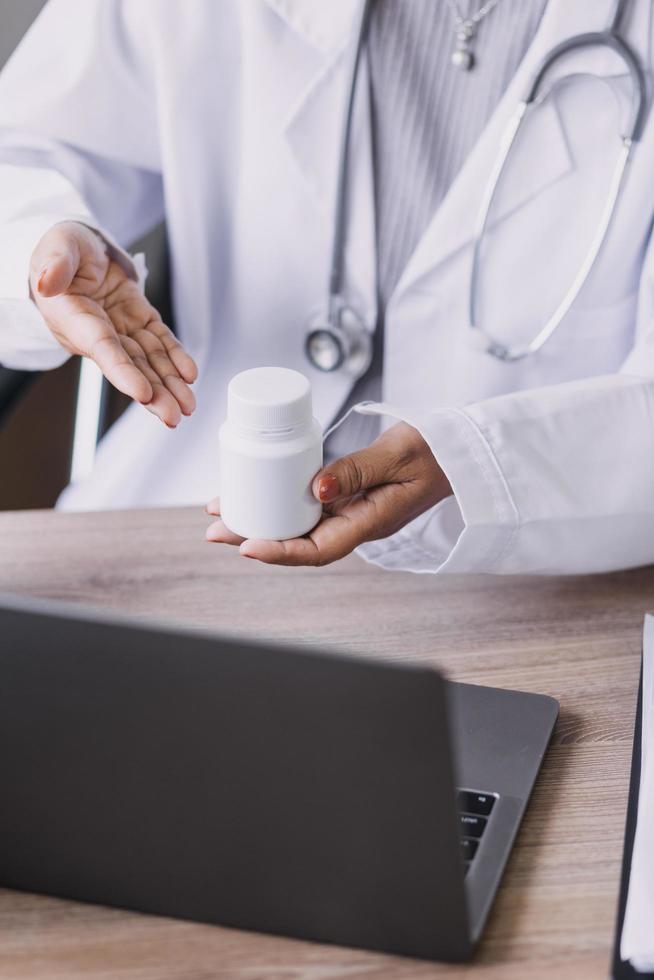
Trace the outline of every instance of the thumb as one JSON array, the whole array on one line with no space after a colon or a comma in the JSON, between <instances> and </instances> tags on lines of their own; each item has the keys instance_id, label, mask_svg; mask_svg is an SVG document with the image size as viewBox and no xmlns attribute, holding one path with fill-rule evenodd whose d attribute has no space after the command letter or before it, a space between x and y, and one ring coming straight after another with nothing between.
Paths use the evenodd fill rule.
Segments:
<instances>
[{"instance_id":1,"label":"thumb","mask_svg":"<svg viewBox=\"0 0 654 980\"><path fill-rule=\"evenodd\" d=\"M40 242L32 261L33 277L38 294L45 297L53 297L66 291L70 286L79 267L80 259L80 251L79 244L73 234L63 232L60 228L53 228Z\"/></svg>"},{"instance_id":2,"label":"thumb","mask_svg":"<svg viewBox=\"0 0 654 980\"><path fill-rule=\"evenodd\" d=\"M75 276L78 266L75 256L69 251L64 253L50 254L38 275L37 288L39 295L47 298L56 296L67 291Z\"/></svg>"},{"instance_id":3,"label":"thumb","mask_svg":"<svg viewBox=\"0 0 654 980\"><path fill-rule=\"evenodd\" d=\"M330 503L342 498L348 498L366 489L388 482L394 469L395 457L379 441L364 449L348 455L337 460L320 470L313 480L312 491L315 497L323 503Z\"/></svg>"},{"instance_id":4,"label":"thumb","mask_svg":"<svg viewBox=\"0 0 654 980\"><path fill-rule=\"evenodd\" d=\"M77 222L63 222L53 226L41 239L36 247L31 260L30 280L35 297L40 296L47 298L56 296L67 291L79 270L83 258L101 262L104 256L104 249L98 237L89 229Z\"/></svg>"}]
</instances>

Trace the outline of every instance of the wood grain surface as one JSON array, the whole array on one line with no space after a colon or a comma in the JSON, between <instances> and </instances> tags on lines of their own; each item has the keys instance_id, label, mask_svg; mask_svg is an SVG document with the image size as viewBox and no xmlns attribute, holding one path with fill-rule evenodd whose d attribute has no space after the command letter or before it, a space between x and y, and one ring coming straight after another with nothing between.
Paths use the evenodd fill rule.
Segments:
<instances>
[{"instance_id":1,"label":"wood grain surface","mask_svg":"<svg viewBox=\"0 0 654 980\"><path fill-rule=\"evenodd\" d=\"M35 511L0 515L0 591L81 601L140 616L209 625L228 632L261 636L390 659L413 659L438 665L452 679L547 693L561 700L561 717L479 950L470 966L452 967L152 917L15 892L0 891L0 978L66 980L83 977L123 980L209 980L298 980L483 977L487 980L532 980L548 977L582 980L607 976L615 916L644 612L654 609L654 568L594 577L563 578L437 577L383 572L354 557L324 569L285 569L262 566L228 548L204 543L205 516L198 510L180 509L66 515Z\"/></svg>"}]
</instances>

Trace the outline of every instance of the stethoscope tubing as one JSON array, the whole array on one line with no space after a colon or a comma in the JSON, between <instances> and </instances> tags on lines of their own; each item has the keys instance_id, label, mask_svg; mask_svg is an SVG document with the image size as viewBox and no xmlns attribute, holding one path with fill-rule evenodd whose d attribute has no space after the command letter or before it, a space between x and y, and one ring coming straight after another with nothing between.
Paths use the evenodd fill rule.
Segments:
<instances>
[{"instance_id":1,"label":"stethoscope tubing","mask_svg":"<svg viewBox=\"0 0 654 980\"><path fill-rule=\"evenodd\" d=\"M356 43L350 69L347 104L339 154L336 193L336 201L329 281L328 319L336 324L344 305L345 251L347 232L348 197L349 179L349 152L351 141L351 133L360 64L366 40L371 12L374 0L363 0L361 8Z\"/></svg>"},{"instance_id":2,"label":"stethoscope tubing","mask_svg":"<svg viewBox=\"0 0 654 980\"><path fill-rule=\"evenodd\" d=\"M518 361L539 351L555 332L574 303L595 264L607 235L620 195L627 167L634 145L642 135L647 109L646 84L642 67L635 53L617 32L627 5L626 0L619 0L610 27L605 31L584 33L565 40L553 48L543 60L526 93L509 122L500 144L500 150L490 174L482 198L473 236L468 306L469 327L479 346L487 353L507 363ZM513 348L499 341L479 325L477 313L477 301L481 246L494 199L512 149L525 119L541 97L541 89L549 71L558 60L573 51L589 47L607 47L615 51L628 68L632 84L632 111L630 123L621 139L621 147L611 179L606 202L590 244L582 263L571 284L547 321L530 342L522 346Z\"/></svg>"},{"instance_id":3,"label":"stethoscope tubing","mask_svg":"<svg viewBox=\"0 0 654 980\"><path fill-rule=\"evenodd\" d=\"M630 46L610 27L607 31L583 33L563 41L553 48L543 60L526 93L523 101L529 105L536 101L543 82L551 67L562 57L573 51L589 47L606 47L614 50L627 66L632 81L633 93L633 107L632 120L625 137L635 142L639 140L645 121L647 106L645 76L640 62Z\"/></svg>"},{"instance_id":4,"label":"stethoscope tubing","mask_svg":"<svg viewBox=\"0 0 654 980\"><path fill-rule=\"evenodd\" d=\"M505 362L517 361L540 350L558 327L572 306L594 266L607 235L617 205L633 146L642 134L647 111L646 81L639 58L619 33L630 0L617 0L609 27L603 31L583 33L567 39L555 46L542 61L527 90L512 116L502 138L498 155L491 170L482 198L473 237L468 303L468 316L471 335L485 352ZM519 348L512 348L498 341L478 324L477 301L481 246L494 199L512 149L525 118L541 99L543 84L552 66L566 54L586 47L606 47L612 49L626 64L632 83L632 114L620 150L600 219L581 266L554 312L532 340ZM328 289L327 330L338 331L344 311L349 308L345 296L345 250L347 233L350 143L358 78L374 0L362 0L356 41L349 71L349 83L338 162L333 233ZM368 330L359 316L362 330Z\"/></svg>"}]
</instances>

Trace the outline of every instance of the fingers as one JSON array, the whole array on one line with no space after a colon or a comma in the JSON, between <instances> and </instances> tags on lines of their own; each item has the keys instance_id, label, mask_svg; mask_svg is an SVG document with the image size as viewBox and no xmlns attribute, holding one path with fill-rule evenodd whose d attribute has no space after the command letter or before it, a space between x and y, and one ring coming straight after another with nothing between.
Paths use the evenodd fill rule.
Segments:
<instances>
[{"instance_id":1,"label":"fingers","mask_svg":"<svg viewBox=\"0 0 654 980\"><path fill-rule=\"evenodd\" d=\"M205 509L208 514L212 516L220 516L220 497L214 498L207 504Z\"/></svg>"},{"instance_id":2,"label":"fingers","mask_svg":"<svg viewBox=\"0 0 654 980\"><path fill-rule=\"evenodd\" d=\"M207 529L206 534L206 540L210 542L223 543L233 545L240 545L245 539L229 530L222 520L220 519L211 524ZM210 501L206 506L205 510L210 516L220 516L220 501L218 497Z\"/></svg>"},{"instance_id":3,"label":"fingers","mask_svg":"<svg viewBox=\"0 0 654 980\"><path fill-rule=\"evenodd\" d=\"M294 566L305 566L318 565L323 563L315 545L310 538L297 538L285 541L276 541L253 539L244 540L239 549L242 556L256 559L267 564L272 564Z\"/></svg>"},{"instance_id":4,"label":"fingers","mask_svg":"<svg viewBox=\"0 0 654 980\"><path fill-rule=\"evenodd\" d=\"M451 492L451 487L428 445L416 428L404 423L397 423L367 449L336 461L317 475L313 484L313 493L323 501L328 500L321 521L307 536L284 541L249 539L240 544L240 554L268 564L314 566L327 564L345 557L363 543L392 535ZM208 540L238 542L235 536L227 537L223 521L217 521L210 530ZM216 499L207 506L209 513L220 514L220 502Z\"/></svg>"},{"instance_id":5,"label":"fingers","mask_svg":"<svg viewBox=\"0 0 654 980\"><path fill-rule=\"evenodd\" d=\"M88 351L88 356L94 360L102 372L112 385L132 399L150 407L155 394L152 383L132 360L121 342L111 329L107 327L107 332L97 332L95 339L91 341Z\"/></svg>"},{"instance_id":6,"label":"fingers","mask_svg":"<svg viewBox=\"0 0 654 980\"><path fill-rule=\"evenodd\" d=\"M141 373L148 382L151 388L151 398L145 406L151 413L155 415L170 428L176 428L180 421L182 412L179 402L174 394L170 392L157 373L151 366L141 347L136 341L129 337L121 336L121 342L134 365ZM191 411L195 403L193 396L191 394L192 402ZM186 386L182 381L178 379L180 385Z\"/></svg>"},{"instance_id":7,"label":"fingers","mask_svg":"<svg viewBox=\"0 0 654 980\"><path fill-rule=\"evenodd\" d=\"M361 499L351 504L338 515L325 515L318 525L307 536L284 541L273 541L253 539L246 540L240 547L241 554L271 564L321 566L343 558L350 553L360 544L369 539L374 524L375 504L367 500Z\"/></svg>"},{"instance_id":8,"label":"fingers","mask_svg":"<svg viewBox=\"0 0 654 980\"><path fill-rule=\"evenodd\" d=\"M310 534L304 537L281 541L249 539L240 544L240 552L243 556L256 559L265 563L292 566L319 566L331 563L347 555L365 540L365 529L346 517L332 517L326 516Z\"/></svg>"},{"instance_id":9,"label":"fingers","mask_svg":"<svg viewBox=\"0 0 654 980\"><path fill-rule=\"evenodd\" d=\"M319 549L311 536L291 540L279 541L252 539L245 539L231 531L220 518L220 500L217 496L207 504L205 510L210 516L219 516L218 520L210 524L206 532L206 541L213 543L219 543L240 546L240 553L245 557L255 558L265 563L291 565L318 565L324 563ZM317 532L322 525L318 525Z\"/></svg>"},{"instance_id":10,"label":"fingers","mask_svg":"<svg viewBox=\"0 0 654 980\"><path fill-rule=\"evenodd\" d=\"M138 289L138 285L127 277L121 267L108 258L103 241L91 230L75 222L66 222L54 226L40 241L32 256L30 279L33 297L53 334L66 350L93 358L107 379L119 390L145 406L170 427L176 427L183 415L191 415L197 405L188 384L198 376L195 364Z\"/></svg>"},{"instance_id":11,"label":"fingers","mask_svg":"<svg viewBox=\"0 0 654 980\"><path fill-rule=\"evenodd\" d=\"M179 372L184 381L190 384L197 380L198 374L198 369L194 360L177 341L168 351L171 360Z\"/></svg>"},{"instance_id":12,"label":"fingers","mask_svg":"<svg viewBox=\"0 0 654 980\"><path fill-rule=\"evenodd\" d=\"M186 383L180 377L169 375L164 380L165 386L177 402L183 414L188 417L193 413L196 407L196 400L194 395Z\"/></svg>"},{"instance_id":13,"label":"fingers","mask_svg":"<svg viewBox=\"0 0 654 980\"><path fill-rule=\"evenodd\" d=\"M130 343L135 343L140 349L139 357L144 359L158 379L171 394L178 404L182 413L187 416L191 415L196 406L195 398L187 384L180 376L161 341L148 327L131 332L129 336Z\"/></svg>"},{"instance_id":14,"label":"fingers","mask_svg":"<svg viewBox=\"0 0 654 980\"><path fill-rule=\"evenodd\" d=\"M211 524L207 530L206 535L207 541L219 543L223 543L233 545L240 545L245 539L229 530L221 519L219 519Z\"/></svg>"},{"instance_id":15,"label":"fingers","mask_svg":"<svg viewBox=\"0 0 654 980\"><path fill-rule=\"evenodd\" d=\"M325 514L319 524L305 537L282 541L248 539L241 544L240 552L243 556L257 559L267 564L322 566L341 559L365 542L394 533L408 520L417 515L413 499L415 491L411 488L398 483L375 488L365 495L343 505L337 505L338 511L333 514Z\"/></svg>"},{"instance_id":16,"label":"fingers","mask_svg":"<svg viewBox=\"0 0 654 980\"><path fill-rule=\"evenodd\" d=\"M182 378L190 385L197 379L198 371L194 360L184 349L170 329L160 319L149 323L148 328L159 340Z\"/></svg>"},{"instance_id":17,"label":"fingers","mask_svg":"<svg viewBox=\"0 0 654 980\"><path fill-rule=\"evenodd\" d=\"M323 503L331 503L340 499L351 497L362 491L391 481L398 468L398 461L395 453L389 449L383 439L379 439L369 447L335 461L320 471L314 478L312 485L312 491L315 497Z\"/></svg>"},{"instance_id":18,"label":"fingers","mask_svg":"<svg viewBox=\"0 0 654 980\"><path fill-rule=\"evenodd\" d=\"M323 563L320 553L311 536L283 541L252 539L245 539L229 530L220 517L220 498L216 496L204 507L208 514L220 518L208 526L205 539L210 542L240 546L240 553L245 557L255 558L265 563L289 565L318 565Z\"/></svg>"},{"instance_id":19,"label":"fingers","mask_svg":"<svg viewBox=\"0 0 654 980\"><path fill-rule=\"evenodd\" d=\"M124 341L130 355L152 384L160 385L167 390L183 415L190 416L196 408L195 398L186 381L197 378L197 369L192 358L185 353L168 327L163 324L157 312L142 294L137 292L133 283L124 281L108 295L106 309L107 315ZM185 377L181 376L176 361L184 368ZM166 422L171 425L171 418Z\"/></svg>"},{"instance_id":20,"label":"fingers","mask_svg":"<svg viewBox=\"0 0 654 980\"><path fill-rule=\"evenodd\" d=\"M346 520L326 517L309 536L289 540L279 541L259 539L245 539L231 531L220 518L209 525L206 532L206 541L211 542L239 546L241 556L255 559L268 564L295 566L319 566L343 557L355 548L363 539L359 540L362 530L358 530ZM206 509L212 515L219 513L219 503L217 499L209 504Z\"/></svg>"},{"instance_id":21,"label":"fingers","mask_svg":"<svg viewBox=\"0 0 654 980\"><path fill-rule=\"evenodd\" d=\"M180 346L169 338L174 336L161 321L158 314L143 295L137 292L133 283L122 281L110 294L107 299L106 311L131 359L149 381L153 389L153 398L148 408L169 426L174 427L179 423L181 415L190 416L196 408L196 400L186 381L182 378L168 351ZM194 372L187 371L187 377L197 373L193 360L185 355L193 366Z\"/></svg>"}]
</instances>

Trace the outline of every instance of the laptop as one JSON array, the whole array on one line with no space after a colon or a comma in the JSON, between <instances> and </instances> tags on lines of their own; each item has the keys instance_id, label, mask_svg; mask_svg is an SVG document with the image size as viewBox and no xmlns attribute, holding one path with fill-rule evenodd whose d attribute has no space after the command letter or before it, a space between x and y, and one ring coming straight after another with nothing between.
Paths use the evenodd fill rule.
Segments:
<instances>
[{"instance_id":1,"label":"laptop","mask_svg":"<svg viewBox=\"0 0 654 980\"><path fill-rule=\"evenodd\" d=\"M419 664L369 659L228 637L205 631L133 621L63 603L4 597L0 602L0 886L211 923L436 960L466 960L480 936L558 715L558 704L551 697L447 682L438 671Z\"/></svg>"}]
</instances>

